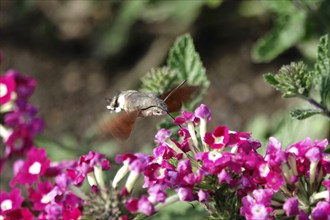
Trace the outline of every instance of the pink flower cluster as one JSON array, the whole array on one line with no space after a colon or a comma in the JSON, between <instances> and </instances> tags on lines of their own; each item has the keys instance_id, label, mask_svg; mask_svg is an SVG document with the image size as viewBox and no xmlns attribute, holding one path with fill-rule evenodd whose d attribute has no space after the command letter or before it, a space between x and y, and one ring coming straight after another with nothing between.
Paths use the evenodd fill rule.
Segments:
<instances>
[{"instance_id":1,"label":"pink flower cluster","mask_svg":"<svg viewBox=\"0 0 330 220\"><path fill-rule=\"evenodd\" d=\"M202 203L213 216L221 216L223 201L229 200L226 196L227 192L234 194L238 202L232 203L233 207L227 211L243 216L247 219L268 219L283 218L314 219L319 220L328 219L330 215L330 154L324 152L328 144L327 140L313 141L309 138L291 145L283 150L280 142L273 137L269 138L265 156L259 154L256 150L262 146L259 141L251 138L251 133L232 131L225 126L218 126L212 131L208 131L207 126L211 118L211 112L203 103L193 112L185 111L173 121L180 126L179 137L174 139L170 130L160 129L155 137L157 145L152 155L140 153L128 153L116 156L116 162L122 164L109 187L105 183L103 173L110 169L110 164L104 155L92 151L80 157L78 161L51 162L45 150L34 146L34 138L43 128L43 121L37 116L37 109L27 101L36 87L36 81L30 77L22 75L14 70L10 70L0 77L0 112L4 120L0 127L0 134L4 144L3 152L4 157L0 158L0 172L4 165L9 166L13 160L13 177L9 184L7 192L0 190L0 219L77 219L92 215L100 219L114 218L125 219L141 214L152 215L166 205L180 201L196 201ZM139 176L143 176L147 193L137 198L131 196ZM85 194L80 187L86 179L91 187L89 195ZM119 184L128 175L125 186L118 192Z\"/></svg>"},{"instance_id":2,"label":"pink flower cluster","mask_svg":"<svg viewBox=\"0 0 330 220\"><path fill-rule=\"evenodd\" d=\"M44 126L43 120L39 117L37 117L37 108L30 104L28 101L34 90L37 82L32 78L21 74L15 70L8 70L5 74L0 76L0 113L3 115L4 125L0 125L0 135L3 140L5 148L0 150L4 151L3 155L0 159L0 173L6 160L14 156L20 156L25 154L34 144L34 136L42 131Z\"/></svg>"},{"instance_id":3,"label":"pink flower cluster","mask_svg":"<svg viewBox=\"0 0 330 220\"><path fill-rule=\"evenodd\" d=\"M33 147L29 150L26 161L20 160L16 161L14 165L14 177L10 183L11 190L9 193L5 192L0 192L0 218L5 219L64 219L71 220L78 219L82 216L83 206L88 201L78 197L71 187L73 185L78 185L90 174L94 172L95 167L100 165L105 170L110 168L109 161L105 159L104 155L93 152L89 152L88 154L81 157L78 163L73 161L65 161L58 163L52 163L47 157L45 149ZM22 197L23 191L27 194L27 198Z\"/></svg>"},{"instance_id":4,"label":"pink flower cluster","mask_svg":"<svg viewBox=\"0 0 330 220\"><path fill-rule=\"evenodd\" d=\"M243 205L240 212L248 219L266 219L263 217L277 217L282 216L291 217L295 216L303 220L312 218L318 220L327 219L330 214L330 181L328 178L330 171L330 154L323 152L328 144L328 140L314 141L308 138L289 146L283 151L280 143L274 138L270 138L266 154L264 161L258 165L258 170L265 181L259 184L259 189L254 191L242 199Z\"/></svg>"},{"instance_id":5,"label":"pink flower cluster","mask_svg":"<svg viewBox=\"0 0 330 220\"><path fill-rule=\"evenodd\" d=\"M148 195L144 195L139 198L130 198L126 204L127 209L132 213L142 213L150 215L157 211L161 204L178 201L197 201L210 204L216 202L216 195L220 185L225 185L235 192L242 202L240 212L246 219L266 219L278 217L292 217L296 216L302 219L308 219L311 215L312 219L326 219L325 216L330 216L329 189L329 180L324 180L330 171L330 155L323 152L328 144L327 140L313 142L308 138L290 146L285 151L281 151L281 144L274 138L270 138L265 157L256 152L261 145L259 141L250 138L251 133L231 131L226 126L218 126L211 133L206 130L207 123L211 118L211 112L205 105L201 105L194 113L184 112L174 122L182 126L180 131L181 141L173 139L169 130L161 129L156 135L156 142L159 146L154 149L153 155L130 154L130 156L124 155L118 162L124 163L122 169L117 173L113 187L118 187L118 183L129 171L135 178L128 178L124 191L130 193L138 175L143 173L144 181L144 187L148 189ZM169 189L174 190L176 198L166 195Z\"/></svg>"},{"instance_id":6,"label":"pink flower cluster","mask_svg":"<svg viewBox=\"0 0 330 220\"><path fill-rule=\"evenodd\" d=\"M77 219L81 217L85 201L76 195L71 189L71 185L80 185L89 174L94 172L94 168L98 166L107 171L110 167L109 161L105 159L105 156L94 152L90 152L80 158L79 162L71 161L55 162L51 162L47 155L45 150L34 146L34 136L43 130L43 121L36 115L38 110L27 101L32 94L36 85L36 81L30 77L22 75L14 70L9 70L5 74L0 76L0 86L1 90L0 99L1 106L0 111L4 119L4 125L0 124L0 133L5 147L1 149L4 153L0 163L1 167L6 166L6 170L10 170L11 161L15 160L13 167L13 177L10 183L10 189L8 193L1 189L0 196L0 219L23 219L27 220L32 219ZM94 188L99 187L95 185Z\"/></svg>"}]
</instances>

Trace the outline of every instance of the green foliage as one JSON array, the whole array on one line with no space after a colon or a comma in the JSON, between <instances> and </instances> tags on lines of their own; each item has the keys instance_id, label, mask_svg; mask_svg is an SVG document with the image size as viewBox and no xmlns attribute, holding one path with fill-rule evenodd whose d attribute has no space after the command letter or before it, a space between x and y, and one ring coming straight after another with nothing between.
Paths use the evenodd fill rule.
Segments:
<instances>
[{"instance_id":1,"label":"green foliage","mask_svg":"<svg viewBox=\"0 0 330 220\"><path fill-rule=\"evenodd\" d=\"M168 67L162 67L158 68L154 68L149 71L141 80L142 84L141 87L142 87L141 91L153 93L157 94L161 94L176 86L174 83L176 83L179 81L177 71L173 70Z\"/></svg>"},{"instance_id":2,"label":"green foliage","mask_svg":"<svg viewBox=\"0 0 330 220\"><path fill-rule=\"evenodd\" d=\"M311 87L311 76L312 78L311 72L307 71L307 66L303 62L295 63L293 62L289 65L283 66L279 71L278 75L273 75L270 73L265 74L264 77L265 81L272 85L276 89L282 92L284 98L290 97L303 96L308 97Z\"/></svg>"},{"instance_id":3,"label":"green foliage","mask_svg":"<svg viewBox=\"0 0 330 220\"><path fill-rule=\"evenodd\" d=\"M264 62L269 62L288 49L301 43L309 40L313 40L313 36L320 36L320 34L326 33L330 30L328 23L330 16L329 10L330 2L326 0L313 1L303 0L293 1L295 0L279 1L271 1L269 0L260 2L268 9L265 14L271 14L273 19L273 27L266 35L258 40L255 44L252 51L252 57L254 61L259 63ZM302 51L304 53L304 48L300 44Z\"/></svg>"},{"instance_id":4,"label":"green foliage","mask_svg":"<svg viewBox=\"0 0 330 220\"><path fill-rule=\"evenodd\" d=\"M204 219L207 215L206 211L197 203L192 203L182 202L180 201L168 206L161 209L161 211L150 217L147 219L152 219L156 220L161 219L166 219L185 220L187 219L192 220L197 220Z\"/></svg>"},{"instance_id":5,"label":"green foliage","mask_svg":"<svg viewBox=\"0 0 330 220\"><path fill-rule=\"evenodd\" d=\"M318 49L318 55L314 70L308 71L306 66L303 62L295 63L282 67L277 75L273 75L269 73L263 75L266 82L267 82L282 93L284 98L297 97L304 99L318 109L298 109L291 112L291 117L298 119L304 119L317 114L322 114L330 118L330 62L328 46L328 35L325 36L321 37ZM311 95L311 90L315 90L319 97L316 99ZM320 101L316 100L320 99Z\"/></svg>"},{"instance_id":6,"label":"green foliage","mask_svg":"<svg viewBox=\"0 0 330 220\"><path fill-rule=\"evenodd\" d=\"M191 102L189 102L188 109L192 109L201 101L207 90L210 84L207 78L205 70L199 56L194 47L193 41L190 35L186 34L178 38L170 50L169 55L167 61L167 67L155 68L149 71L141 80L142 83L141 88L142 91L160 94L167 92L171 89L178 85L183 81L186 80L186 85L192 85L200 87L199 93L195 96Z\"/></svg>"},{"instance_id":7,"label":"green foliage","mask_svg":"<svg viewBox=\"0 0 330 220\"><path fill-rule=\"evenodd\" d=\"M252 57L255 62L268 62L274 59L280 54L289 48L293 46L302 39L305 33L305 28L304 28L307 16L307 12L298 8L294 5L293 1L267 1L263 3L266 3L269 7L271 11L276 14L273 29L265 36L257 41L253 48L252 53Z\"/></svg>"},{"instance_id":8,"label":"green foliage","mask_svg":"<svg viewBox=\"0 0 330 220\"><path fill-rule=\"evenodd\" d=\"M112 23L105 24L98 38L96 48L96 54L102 57L118 53L127 43L130 31L132 27L137 21L141 20L147 23L168 22L171 26L171 28L185 30L195 21L201 9L204 5L208 5L210 7L215 7L221 4L222 0L216 0L202 1L204 0L189 1L188 5L186 1L172 1L150 0L143 0L141 1L119 1L118 8L120 9L115 13L114 18Z\"/></svg>"},{"instance_id":9,"label":"green foliage","mask_svg":"<svg viewBox=\"0 0 330 220\"><path fill-rule=\"evenodd\" d=\"M229 188L230 187L225 184L221 184L223 185L219 185L219 187L215 192L215 208L218 212L213 212L211 216L206 219L208 219L212 220L219 219L223 220L230 219L236 219L238 220L243 219L241 220L246 219L240 215L239 207L241 207L241 202L237 193Z\"/></svg>"},{"instance_id":10,"label":"green foliage","mask_svg":"<svg viewBox=\"0 0 330 220\"><path fill-rule=\"evenodd\" d=\"M266 147L268 142L268 138L272 136L276 137L282 144L283 148L284 148L294 143L307 137L309 137L312 139L323 139L329 135L330 129L330 123L322 117L313 117L307 118L303 120L297 120L291 117L287 113L284 109L283 111L279 111L270 116L268 115L258 114L248 122L247 126L244 130L248 131L252 131L253 138L254 138L262 142L262 147L258 149L258 152L263 155L265 155Z\"/></svg>"},{"instance_id":11,"label":"green foliage","mask_svg":"<svg viewBox=\"0 0 330 220\"><path fill-rule=\"evenodd\" d=\"M316 114L321 114L322 112L322 111L315 109L295 109L297 110L292 110L290 113L291 117L292 117L299 120L305 119Z\"/></svg>"},{"instance_id":12,"label":"green foliage","mask_svg":"<svg viewBox=\"0 0 330 220\"><path fill-rule=\"evenodd\" d=\"M123 1L119 11L111 27L104 27L104 31L100 33L100 37L97 42L96 49L98 55L102 56L111 55L117 53L126 43L128 39L129 34L128 33L131 27L134 23L139 17L148 1Z\"/></svg>"},{"instance_id":13,"label":"green foliage","mask_svg":"<svg viewBox=\"0 0 330 220\"><path fill-rule=\"evenodd\" d=\"M210 84L207 78L205 69L200 59L199 55L196 51L191 36L187 34L177 38L174 44L170 49L166 67L158 68L153 69L149 72L141 79L142 83L141 90L147 92L161 94L168 91L178 85L183 81L186 80L186 85L191 85L198 86L199 90L189 102L184 105L185 109L192 110L202 100ZM175 133L178 128L177 126L165 119L161 123L158 127L170 129Z\"/></svg>"},{"instance_id":14,"label":"green foliage","mask_svg":"<svg viewBox=\"0 0 330 220\"><path fill-rule=\"evenodd\" d=\"M195 96L188 109L192 109L195 105L201 101L207 90L210 84L207 78L206 74L205 69L200 59L199 55L196 51L191 36L186 34L178 38L175 42L173 46L170 50L169 55L167 61L167 66L177 71L178 73L178 77L179 81L187 80L187 84L192 85L200 86L200 91L198 96Z\"/></svg>"},{"instance_id":15,"label":"green foliage","mask_svg":"<svg viewBox=\"0 0 330 220\"><path fill-rule=\"evenodd\" d=\"M328 35L325 35L327 36L323 36L320 40L320 43L318 47L318 54L317 59L314 70L315 78L315 83L316 85L319 89L321 101L321 104L326 106L330 109L330 59L329 52Z\"/></svg>"}]
</instances>

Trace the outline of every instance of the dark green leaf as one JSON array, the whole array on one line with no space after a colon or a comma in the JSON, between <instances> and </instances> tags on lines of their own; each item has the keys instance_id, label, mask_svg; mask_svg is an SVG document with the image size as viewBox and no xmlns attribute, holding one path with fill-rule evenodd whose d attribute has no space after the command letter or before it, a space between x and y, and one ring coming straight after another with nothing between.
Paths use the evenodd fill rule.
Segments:
<instances>
[{"instance_id":1,"label":"dark green leaf","mask_svg":"<svg viewBox=\"0 0 330 220\"><path fill-rule=\"evenodd\" d=\"M327 35L320 37L320 41L318 46L318 50L317 59L315 66L315 71L317 75L322 75L322 76L330 74L330 64L328 39L328 35Z\"/></svg>"},{"instance_id":2,"label":"dark green leaf","mask_svg":"<svg viewBox=\"0 0 330 220\"><path fill-rule=\"evenodd\" d=\"M329 52L328 35L324 35L326 36L321 37L318 48L318 54L317 59L314 70L316 88L320 90L319 91L321 99L321 104L326 106L330 109L330 59Z\"/></svg>"},{"instance_id":3,"label":"dark green leaf","mask_svg":"<svg viewBox=\"0 0 330 220\"><path fill-rule=\"evenodd\" d=\"M178 75L178 83L186 79L188 85L195 85L200 86L200 92L189 105L191 108L201 101L206 92L207 88L208 88L210 83L207 78L205 70L200 59L199 55L196 51L194 46L193 41L190 35L186 34L178 38L175 42L173 46L170 50L168 59L167 60L167 66L177 71Z\"/></svg>"},{"instance_id":4,"label":"dark green leaf","mask_svg":"<svg viewBox=\"0 0 330 220\"><path fill-rule=\"evenodd\" d=\"M310 117L316 114L322 114L322 111L321 110L313 109L295 109L297 110L292 110L290 113L291 117L292 117L299 120L305 119Z\"/></svg>"},{"instance_id":5,"label":"dark green leaf","mask_svg":"<svg viewBox=\"0 0 330 220\"><path fill-rule=\"evenodd\" d=\"M159 95L172 89L178 84L174 84L179 81L177 71L171 69L167 67L163 67L159 68L154 68L149 71L141 80L142 84L141 87L141 91L153 93Z\"/></svg>"},{"instance_id":6,"label":"dark green leaf","mask_svg":"<svg viewBox=\"0 0 330 220\"><path fill-rule=\"evenodd\" d=\"M307 15L307 11L300 8L296 7L293 1L267 1L263 2L270 8L270 10L276 14L276 18L273 29L265 36L258 40L254 46L252 52L252 57L255 62L269 62L275 58L280 54L289 48L293 46L299 41L301 40L305 33L305 24Z\"/></svg>"},{"instance_id":7,"label":"dark green leaf","mask_svg":"<svg viewBox=\"0 0 330 220\"><path fill-rule=\"evenodd\" d=\"M278 81L275 79L274 75L270 73L267 73L263 75L265 81L271 85L273 86L277 86L278 85Z\"/></svg>"}]
</instances>

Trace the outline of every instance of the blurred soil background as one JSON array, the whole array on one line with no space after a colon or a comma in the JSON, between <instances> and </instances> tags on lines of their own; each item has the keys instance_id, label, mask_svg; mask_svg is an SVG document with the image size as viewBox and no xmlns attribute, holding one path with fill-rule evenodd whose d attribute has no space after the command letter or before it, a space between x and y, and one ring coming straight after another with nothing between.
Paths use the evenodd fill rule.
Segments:
<instances>
[{"instance_id":1,"label":"blurred soil background","mask_svg":"<svg viewBox=\"0 0 330 220\"><path fill-rule=\"evenodd\" d=\"M271 123L271 117L280 110L287 111L295 100L283 100L280 94L263 81L262 74L269 72L276 73L282 65L307 58L296 46L290 48L269 62L257 62L252 59L251 52L256 41L268 33L274 23L274 14L265 9L261 1L201 1L195 0L169 1L114 1L100 0L96 1L82 0L0 0L0 46L4 53L4 61L1 67L1 73L10 67L35 77L38 83L32 102L39 107L40 114L46 121L45 137L61 142L68 139L76 141L77 146L89 148L86 143L96 145L95 142L85 142L86 131L96 126L107 112L105 98L114 96L116 91L139 88L140 78L152 68L164 65L168 51L177 37L185 33L190 33L204 65L211 84L208 94L203 101L212 111L212 121L209 127L211 131L217 124L228 125L230 129L242 131L246 129L254 118L263 115L267 123ZM139 119L125 148L119 145L107 146L107 149L116 148L120 151L137 151L143 146L153 144L156 126L160 119ZM315 35L314 47L311 54L315 54L319 35Z\"/></svg>"}]
</instances>

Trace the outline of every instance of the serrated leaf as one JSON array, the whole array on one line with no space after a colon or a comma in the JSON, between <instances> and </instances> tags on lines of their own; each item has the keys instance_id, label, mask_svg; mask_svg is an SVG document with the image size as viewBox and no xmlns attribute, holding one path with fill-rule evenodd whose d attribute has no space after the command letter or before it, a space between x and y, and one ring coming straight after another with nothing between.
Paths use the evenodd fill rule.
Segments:
<instances>
[{"instance_id":1,"label":"serrated leaf","mask_svg":"<svg viewBox=\"0 0 330 220\"><path fill-rule=\"evenodd\" d=\"M318 47L318 52L317 59L314 70L315 78L316 89L319 89L319 93L321 98L321 104L327 106L329 109L330 105L330 57L329 52L328 35L326 35L322 37L321 36L320 41Z\"/></svg>"},{"instance_id":2,"label":"serrated leaf","mask_svg":"<svg viewBox=\"0 0 330 220\"><path fill-rule=\"evenodd\" d=\"M206 92L207 88L208 88L210 83L207 78L204 66L203 66L198 53L196 51L194 46L193 41L190 35L186 34L178 38L175 42L173 46L170 50L169 55L167 61L167 66L177 71L178 75L179 82L187 79L187 85L196 85L201 87L200 92L189 105L191 108L201 101Z\"/></svg>"},{"instance_id":3,"label":"serrated leaf","mask_svg":"<svg viewBox=\"0 0 330 220\"><path fill-rule=\"evenodd\" d=\"M316 114L322 114L322 111L315 109L295 109L297 110L292 110L290 113L291 117L296 119L301 120L308 118Z\"/></svg>"},{"instance_id":4,"label":"serrated leaf","mask_svg":"<svg viewBox=\"0 0 330 220\"><path fill-rule=\"evenodd\" d=\"M300 40L301 40L305 33L305 24L307 16L307 12L296 7L292 1L264 1L276 15L273 29L265 36L258 40L255 44L252 51L252 58L255 62L259 63L264 62L269 62L275 58L289 48L293 46Z\"/></svg>"},{"instance_id":5,"label":"serrated leaf","mask_svg":"<svg viewBox=\"0 0 330 220\"><path fill-rule=\"evenodd\" d=\"M317 75L322 75L322 76L330 74L330 64L328 39L328 35L325 35L321 37L320 40L318 47L317 60L315 66L315 71Z\"/></svg>"},{"instance_id":6,"label":"serrated leaf","mask_svg":"<svg viewBox=\"0 0 330 220\"><path fill-rule=\"evenodd\" d=\"M273 86L274 86L278 85L278 81L275 79L274 75L270 73L267 73L263 75L264 80L269 84Z\"/></svg>"},{"instance_id":7,"label":"serrated leaf","mask_svg":"<svg viewBox=\"0 0 330 220\"><path fill-rule=\"evenodd\" d=\"M171 69L167 67L161 67L159 68L154 68L149 71L141 80L141 91L146 92L148 92L160 95L161 94L168 91L178 85L174 83L179 82L177 71Z\"/></svg>"}]
</instances>

